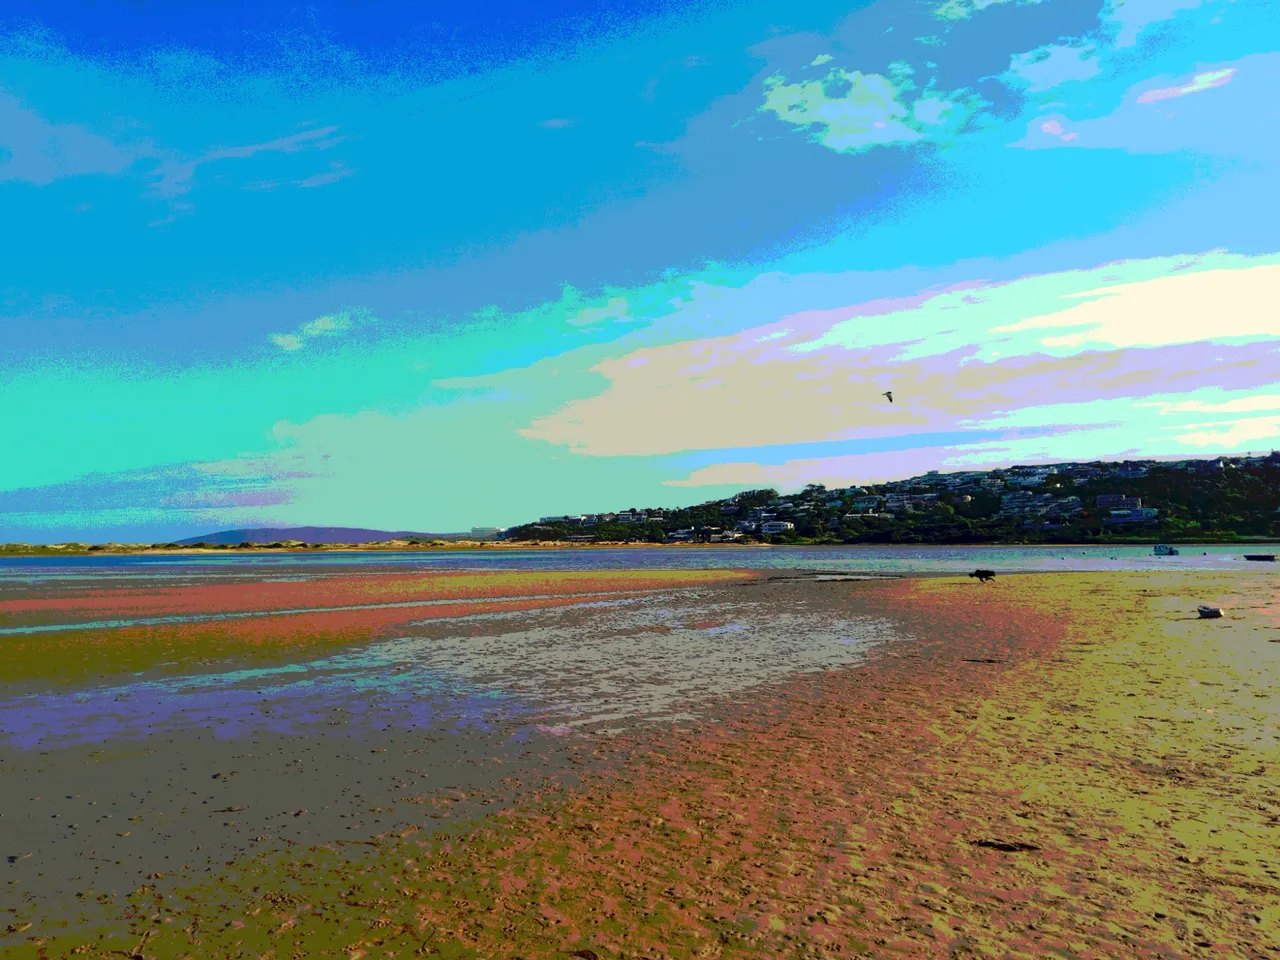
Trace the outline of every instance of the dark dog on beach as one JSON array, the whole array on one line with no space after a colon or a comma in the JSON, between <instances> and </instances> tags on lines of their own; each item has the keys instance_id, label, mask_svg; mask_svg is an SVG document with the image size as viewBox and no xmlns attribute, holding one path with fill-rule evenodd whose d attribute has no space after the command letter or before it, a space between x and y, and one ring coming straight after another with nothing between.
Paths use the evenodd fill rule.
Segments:
<instances>
[{"instance_id":1,"label":"dark dog on beach","mask_svg":"<svg viewBox=\"0 0 1280 960\"><path fill-rule=\"evenodd\" d=\"M979 569L969 574L970 577L975 577L981 582L987 582L995 579L995 572L991 570Z\"/></svg>"}]
</instances>

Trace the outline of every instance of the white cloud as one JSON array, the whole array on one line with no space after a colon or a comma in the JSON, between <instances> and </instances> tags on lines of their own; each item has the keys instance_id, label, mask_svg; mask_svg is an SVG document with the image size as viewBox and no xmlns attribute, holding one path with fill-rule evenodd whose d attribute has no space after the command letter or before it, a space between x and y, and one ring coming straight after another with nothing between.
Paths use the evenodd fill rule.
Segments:
<instances>
[{"instance_id":1,"label":"white cloud","mask_svg":"<svg viewBox=\"0 0 1280 960\"><path fill-rule=\"evenodd\" d=\"M1255 441L1264 440L1274 443L1280 439L1280 415L1232 420L1193 425L1200 428L1176 435L1175 439L1190 446L1219 449L1238 449Z\"/></svg>"},{"instance_id":2,"label":"white cloud","mask_svg":"<svg viewBox=\"0 0 1280 960\"><path fill-rule=\"evenodd\" d=\"M1280 296L1280 265L1271 264L1237 269L1208 269L1065 294L1065 298L1083 301L1069 309L993 328L993 333L1069 328L1075 331L1041 338L1045 347L1080 348L1094 343L1117 347L1146 346L1245 338L1268 338L1280 336L1280 317L1273 306Z\"/></svg>"}]
</instances>

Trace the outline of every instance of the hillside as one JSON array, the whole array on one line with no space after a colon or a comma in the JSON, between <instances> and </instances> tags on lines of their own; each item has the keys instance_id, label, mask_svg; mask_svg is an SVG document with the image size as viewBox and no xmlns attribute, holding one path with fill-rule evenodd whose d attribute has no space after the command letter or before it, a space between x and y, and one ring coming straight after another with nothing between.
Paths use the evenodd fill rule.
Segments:
<instances>
[{"instance_id":1,"label":"hillside","mask_svg":"<svg viewBox=\"0 0 1280 960\"><path fill-rule=\"evenodd\" d=\"M401 531L396 532L359 528L309 526L285 528L258 528L223 531L176 541L178 546L191 546L201 543L212 545L235 545L243 542L258 543L297 541L308 543L362 543L407 538L430 539L443 535L438 534Z\"/></svg>"},{"instance_id":2,"label":"hillside","mask_svg":"<svg viewBox=\"0 0 1280 960\"><path fill-rule=\"evenodd\" d=\"M1022 465L999 470L938 473L880 484L829 489L817 483L785 498L770 488L687 507L547 518L509 529L509 539L587 541L831 543L1069 543L1143 541L1223 541L1280 538L1280 453L1265 457L1235 457L1172 462L1138 461Z\"/></svg>"}]
</instances>

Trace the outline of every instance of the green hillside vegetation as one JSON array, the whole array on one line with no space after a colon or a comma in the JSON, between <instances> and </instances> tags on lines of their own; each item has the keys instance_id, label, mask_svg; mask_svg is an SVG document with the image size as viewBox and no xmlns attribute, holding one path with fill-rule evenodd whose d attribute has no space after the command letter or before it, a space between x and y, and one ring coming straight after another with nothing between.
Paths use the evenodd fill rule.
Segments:
<instances>
[{"instance_id":1,"label":"green hillside vegetation","mask_svg":"<svg viewBox=\"0 0 1280 960\"><path fill-rule=\"evenodd\" d=\"M832 489L816 484L785 498L772 489L749 491L734 497L660 512L643 523L620 523L606 515L576 520L551 520L514 527L506 533L509 539L629 542L705 542L828 543L960 544L989 543L1229 542L1280 538L1280 454L1267 457L1235 458L1170 464L1152 461L1057 465L1058 471L1019 488L1011 485L1047 467L1019 467L962 475L932 475L884 484ZM856 498L896 496L921 498L912 511L877 517L853 506ZM765 534L751 529L734 531L740 521L752 516L753 508L763 508L795 526L791 531ZM1140 499L1142 508L1155 510L1155 518L1126 521L1105 503L1108 494ZM995 490L983 489L981 481L1011 484ZM1026 500L1035 505L1024 512L1009 514Z\"/></svg>"}]
</instances>

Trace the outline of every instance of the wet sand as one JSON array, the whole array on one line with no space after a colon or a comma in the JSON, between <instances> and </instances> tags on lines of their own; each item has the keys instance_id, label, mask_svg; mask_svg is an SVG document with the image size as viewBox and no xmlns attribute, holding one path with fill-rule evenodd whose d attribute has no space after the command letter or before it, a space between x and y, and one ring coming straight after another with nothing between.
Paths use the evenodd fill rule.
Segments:
<instances>
[{"instance_id":1,"label":"wet sand","mask_svg":"<svg viewBox=\"0 0 1280 960\"><path fill-rule=\"evenodd\" d=\"M687 715L687 708L792 672L857 661L874 625L861 621L836 638L813 628L801 594L782 604L763 604L720 586L754 581L733 572L643 574L331 575L311 580L192 583L176 586L133 581L43 588L43 596L9 598L7 627L37 611L39 623L80 623L86 618L201 614L221 603L238 610L265 610L370 599L396 607L258 617L242 637L243 621L13 634L0 660L11 669L0 700L0 775L11 788L0 800L9 873L4 906L43 930L104 921L140 883L173 892L250 854L331 841L349 849L390 830L476 817L498 802L516 803L533 791L573 782L585 758L572 732ZM761 632L745 654L720 641L747 632L752 622ZM336 616L347 619L351 633L325 633L318 628Z\"/></svg>"},{"instance_id":2,"label":"wet sand","mask_svg":"<svg viewBox=\"0 0 1280 960\"><path fill-rule=\"evenodd\" d=\"M987 586L957 577L870 583L794 580L704 586L628 620L612 609L608 630L593 629L602 608L512 616L572 618L543 624L539 642L521 641L528 654L503 665L491 638L522 630L473 619L466 642L442 620L431 628L453 658L469 654L476 687L515 689L534 714L468 728L453 762L442 751L418 803L360 816L362 844L340 844L357 797L330 801L304 836L283 804L259 797L213 819L288 838L251 849L241 838L219 863L198 862L177 883L149 879L103 903L86 871L60 897L32 896L31 857L10 863L11 931L0 947L18 956L139 951L144 956L630 956L873 956L1270 957L1280 952L1280 612L1274 575L1070 574L1001 577ZM370 732L315 745L304 766L326 763L337 790L382 777L407 787L408 757L425 730L391 728L388 766L359 768ZM279 770L288 738L251 745L184 744L172 755L240 769ZM445 833L425 810L448 807L448 783L485 765L521 780L523 796L495 776L464 791L473 805ZM220 781L161 784L158 768L136 760L158 805L212 803ZM43 760L60 789L75 768L86 790L103 781L64 747ZM768 612L820 633L835 621L847 625L813 646L799 625L772 637ZM678 634L694 667L681 675L679 648L652 660L650 651ZM634 658L592 688L593 663L605 675L628 637ZM1223 620L1200 621L1193 611L1204 601L1224 607ZM839 638L856 631L857 656L845 657ZM324 777L312 776L298 793L321 794ZM750 658L754 646L771 635L768 657ZM362 788L358 804L385 806Z\"/></svg>"}]
</instances>

